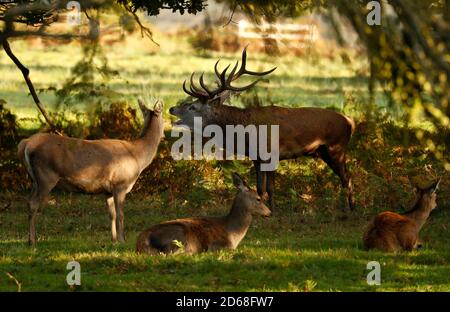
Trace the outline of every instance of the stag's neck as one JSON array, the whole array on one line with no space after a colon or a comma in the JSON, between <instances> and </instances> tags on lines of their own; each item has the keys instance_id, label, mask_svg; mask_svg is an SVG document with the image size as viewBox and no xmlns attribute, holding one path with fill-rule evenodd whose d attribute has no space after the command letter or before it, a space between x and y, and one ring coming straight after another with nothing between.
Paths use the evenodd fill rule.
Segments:
<instances>
[{"instance_id":1,"label":"stag's neck","mask_svg":"<svg viewBox=\"0 0 450 312\"><path fill-rule=\"evenodd\" d=\"M216 124L224 128L227 125L233 125L237 124L246 125L253 122L251 122L252 116L249 109L243 109L226 105L217 105L212 107L209 118L209 124Z\"/></svg>"},{"instance_id":2,"label":"stag's neck","mask_svg":"<svg viewBox=\"0 0 450 312\"><path fill-rule=\"evenodd\" d=\"M230 212L224 219L224 225L227 232L233 248L236 248L245 236L250 225L252 221L252 217L251 213L240 204L238 198L235 198L232 208Z\"/></svg>"},{"instance_id":3,"label":"stag's neck","mask_svg":"<svg viewBox=\"0 0 450 312\"><path fill-rule=\"evenodd\" d=\"M403 215L413 220L416 224L417 229L419 232L426 222L431 212L428 201L423 198L418 200L411 210L408 211Z\"/></svg>"},{"instance_id":4,"label":"stag's neck","mask_svg":"<svg viewBox=\"0 0 450 312\"><path fill-rule=\"evenodd\" d=\"M142 170L146 168L152 161L156 154L158 146L160 142L161 138L162 128L161 130L162 125L156 119L152 122L146 121L140 136L137 140L133 141L132 144L134 148L133 153L136 157Z\"/></svg>"}]
</instances>

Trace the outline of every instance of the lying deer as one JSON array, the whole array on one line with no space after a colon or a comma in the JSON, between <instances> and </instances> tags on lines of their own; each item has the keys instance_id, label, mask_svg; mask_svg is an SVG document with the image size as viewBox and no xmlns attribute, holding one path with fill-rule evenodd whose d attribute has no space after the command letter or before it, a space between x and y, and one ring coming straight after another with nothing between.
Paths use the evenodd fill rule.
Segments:
<instances>
[{"instance_id":1,"label":"lying deer","mask_svg":"<svg viewBox=\"0 0 450 312\"><path fill-rule=\"evenodd\" d=\"M303 155L316 157L320 157L340 178L343 187L347 189L348 206L353 210L354 204L351 178L346 166L346 151L348 143L355 128L354 122L349 118L339 113L327 109L309 107L299 108L286 108L274 106L247 108L243 109L223 104L229 97L231 92L240 92L250 89L257 83L259 79L246 86L240 87L232 86L231 83L244 75L257 76L263 76L272 73L276 68L262 72L254 72L246 69L246 49L243 49L241 67L237 70L238 62L227 77L228 66L220 73L218 69L218 64L220 60L216 62L214 69L218 80L218 87L213 89L205 84L203 74L199 78L200 87L195 85L193 81L194 72L190 80L190 89L186 89L186 80L183 84L183 90L191 97L170 109L170 113L180 119L174 124L187 126L194 131L194 117L201 117L203 129L209 125L218 125L226 136L226 125L241 125L245 127L249 125L279 125L279 159L293 159ZM274 171L261 171L261 160L257 159L254 162L256 173L258 195L262 196L267 191L269 197L269 203L272 211L274 207L273 195L274 191Z\"/></svg>"},{"instance_id":2,"label":"lying deer","mask_svg":"<svg viewBox=\"0 0 450 312\"><path fill-rule=\"evenodd\" d=\"M245 236L252 221L252 215L261 215L267 217L271 215L271 211L263 202L258 194L247 186L244 180L238 174L233 173L233 182L238 191L229 214L223 217L209 217L179 219L161 223L150 228L142 232L138 237L136 247L137 253L160 254L158 253L169 254L180 252L192 254L228 248L235 249Z\"/></svg>"},{"instance_id":3,"label":"lying deer","mask_svg":"<svg viewBox=\"0 0 450 312\"><path fill-rule=\"evenodd\" d=\"M140 137L134 141L115 140L111 139L91 140L85 140L45 133L39 133L21 141L18 147L18 155L24 164L33 184L31 197L29 201L29 243L33 246L36 242L36 230L35 225L38 211L41 206L45 205L49 193L56 185L68 191L78 191L86 193L104 193L108 196L106 202L111 218L111 225L112 241L117 242L117 231L119 241L124 241L124 217L123 206L126 195L132 188L140 174L152 161L156 153L160 141L164 134L164 123L162 113L162 104L157 101L153 111L146 108L143 102L139 100L139 106L144 116L144 125ZM116 231L116 218L118 214L119 222Z\"/></svg>"},{"instance_id":4,"label":"lying deer","mask_svg":"<svg viewBox=\"0 0 450 312\"><path fill-rule=\"evenodd\" d=\"M427 188L423 189L417 187L417 197L412 209L407 212L400 214L388 211L377 215L367 229L363 238L363 242L365 249L377 249L388 252L401 251L410 251L421 246L419 242L419 233L429 216L431 212L436 206L436 191L438 187L440 179Z\"/></svg>"}]
</instances>

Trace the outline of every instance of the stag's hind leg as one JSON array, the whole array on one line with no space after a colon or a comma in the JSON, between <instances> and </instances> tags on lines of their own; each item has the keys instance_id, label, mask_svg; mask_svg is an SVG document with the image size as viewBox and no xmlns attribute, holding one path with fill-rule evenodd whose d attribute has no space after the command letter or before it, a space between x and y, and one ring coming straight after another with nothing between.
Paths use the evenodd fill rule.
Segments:
<instances>
[{"instance_id":1,"label":"stag's hind leg","mask_svg":"<svg viewBox=\"0 0 450 312\"><path fill-rule=\"evenodd\" d=\"M347 188L347 197L348 203L350 210L354 210L355 206L353 196L353 189L352 184L351 177L346 166L346 158L345 151L341 148L337 146L335 147L328 147L323 145L318 148L318 153L321 159L332 169L334 173L338 175L341 180L342 187Z\"/></svg>"}]
</instances>

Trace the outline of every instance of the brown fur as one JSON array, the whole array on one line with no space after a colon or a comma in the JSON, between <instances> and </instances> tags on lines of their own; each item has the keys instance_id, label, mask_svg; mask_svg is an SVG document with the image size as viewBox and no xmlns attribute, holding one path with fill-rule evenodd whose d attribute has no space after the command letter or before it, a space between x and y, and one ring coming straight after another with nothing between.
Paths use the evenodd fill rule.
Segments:
<instances>
[{"instance_id":1,"label":"brown fur","mask_svg":"<svg viewBox=\"0 0 450 312\"><path fill-rule=\"evenodd\" d=\"M35 226L38 209L46 203L48 194L57 185L69 191L78 191L86 193L102 193L107 194L107 207L111 216L111 225L112 239L115 243L118 233L120 242L124 240L124 222L123 205L126 195L132 188L142 170L151 163L163 134L164 123L160 109L154 112L148 109L140 102L140 106L145 118L144 127L140 138L134 141L113 140L109 139L101 140L84 140L45 133L38 133L20 142L18 148L18 154L33 182L33 188L31 197L29 201L29 213L30 225L29 244L36 244L36 231ZM119 217L118 229L116 234L116 216Z\"/></svg>"},{"instance_id":2,"label":"brown fur","mask_svg":"<svg viewBox=\"0 0 450 312\"><path fill-rule=\"evenodd\" d=\"M229 214L223 217L211 217L178 219L161 223L143 231L137 238L136 249L137 253L145 253L153 255L161 253L166 254L181 252L193 254L227 248L233 249L237 247L240 242L244 237L252 221L252 214L257 214L269 216L271 212L255 191L248 188L245 183L238 175L234 173L233 178L234 183L239 191L234 200L232 208ZM181 243L182 247L178 244Z\"/></svg>"},{"instance_id":3,"label":"brown fur","mask_svg":"<svg viewBox=\"0 0 450 312\"><path fill-rule=\"evenodd\" d=\"M159 250L150 246L150 241L152 233L161 230L163 230L169 226L180 226L186 235L184 240L180 241L185 246L185 252L191 254L199 253L222 248L231 248L232 245L224 226L219 220L204 218L187 218L164 222L146 230L139 235L137 242L136 251L140 253L146 252L151 253L158 253ZM176 239L175 236L172 241Z\"/></svg>"},{"instance_id":4,"label":"brown fur","mask_svg":"<svg viewBox=\"0 0 450 312\"><path fill-rule=\"evenodd\" d=\"M378 214L369 225L366 230L363 237L364 249L378 249L387 252L406 251L410 251L420 246L419 239L419 233L422 227L425 223L431 212L436 206L436 196L435 192L437 184L425 190L418 190L418 195L415 204L411 210L403 214L399 214L394 212L389 211Z\"/></svg>"},{"instance_id":5,"label":"brown fur","mask_svg":"<svg viewBox=\"0 0 450 312\"><path fill-rule=\"evenodd\" d=\"M307 107L301 108L288 108L273 106L247 108L243 109L217 103L209 103L205 104L188 101L170 109L171 113L181 119L175 124L184 124L193 129L193 117L202 117L203 127L213 124L220 126L226 136L226 125L279 125L279 160L292 159L302 156L320 157L333 171L340 178L342 186L347 189L348 207L354 210L353 189L351 178L346 166L346 150L351 136L355 129L355 124L350 118L334 111L320 108ZM262 196L267 190L271 208L274 208L273 194L274 190L274 172L264 172L260 170L260 162L255 160L258 193Z\"/></svg>"}]
</instances>

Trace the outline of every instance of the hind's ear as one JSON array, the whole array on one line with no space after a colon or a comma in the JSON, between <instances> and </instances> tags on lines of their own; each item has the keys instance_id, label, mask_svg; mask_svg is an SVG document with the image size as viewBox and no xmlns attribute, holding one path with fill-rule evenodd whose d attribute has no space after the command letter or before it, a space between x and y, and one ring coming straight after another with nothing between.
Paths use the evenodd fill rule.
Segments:
<instances>
[{"instance_id":1,"label":"hind's ear","mask_svg":"<svg viewBox=\"0 0 450 312\"><path fill-rule=\"evenodd\" d=\"M241 190L239 191L244 191L248 190L248 188L245 181L244 180L241 176L234 172L232 174L233 183L237 189Z\"/></svg>"},{"instance_id":2,"label":"hind's ear","mask_svg":"<svg viewBox=\"0 0 450 312\"><path fill-rule=\"evenodd\" d=\"M145 104L144 100L141 98L139 98L137 99L139 107L144 115L145 115L145 112L149 110L148 109Z\"/></svg>"},{"instance_id":3,"label":"hind's ear","mask_svg":"<svg viewBox=\"0 0 450 312\"><path fill-rule=\"evenodd\" d=\"M163 102L161 100L157 100L154 106L153 110L156 114L160 114L163 110Z\"/></svg>"},{"instance_id":4,"label":"hind's ear","mask_svg":"<svg viewBox=\"0 0 450 312\"><path fill-rule=\"evenodd\" d=\"M430 193L434 193L438 190L440 181L441 181L441 178L439 178L439 179L431 184L426 190L426 191Z\"/></svg>"}]
</instances>

